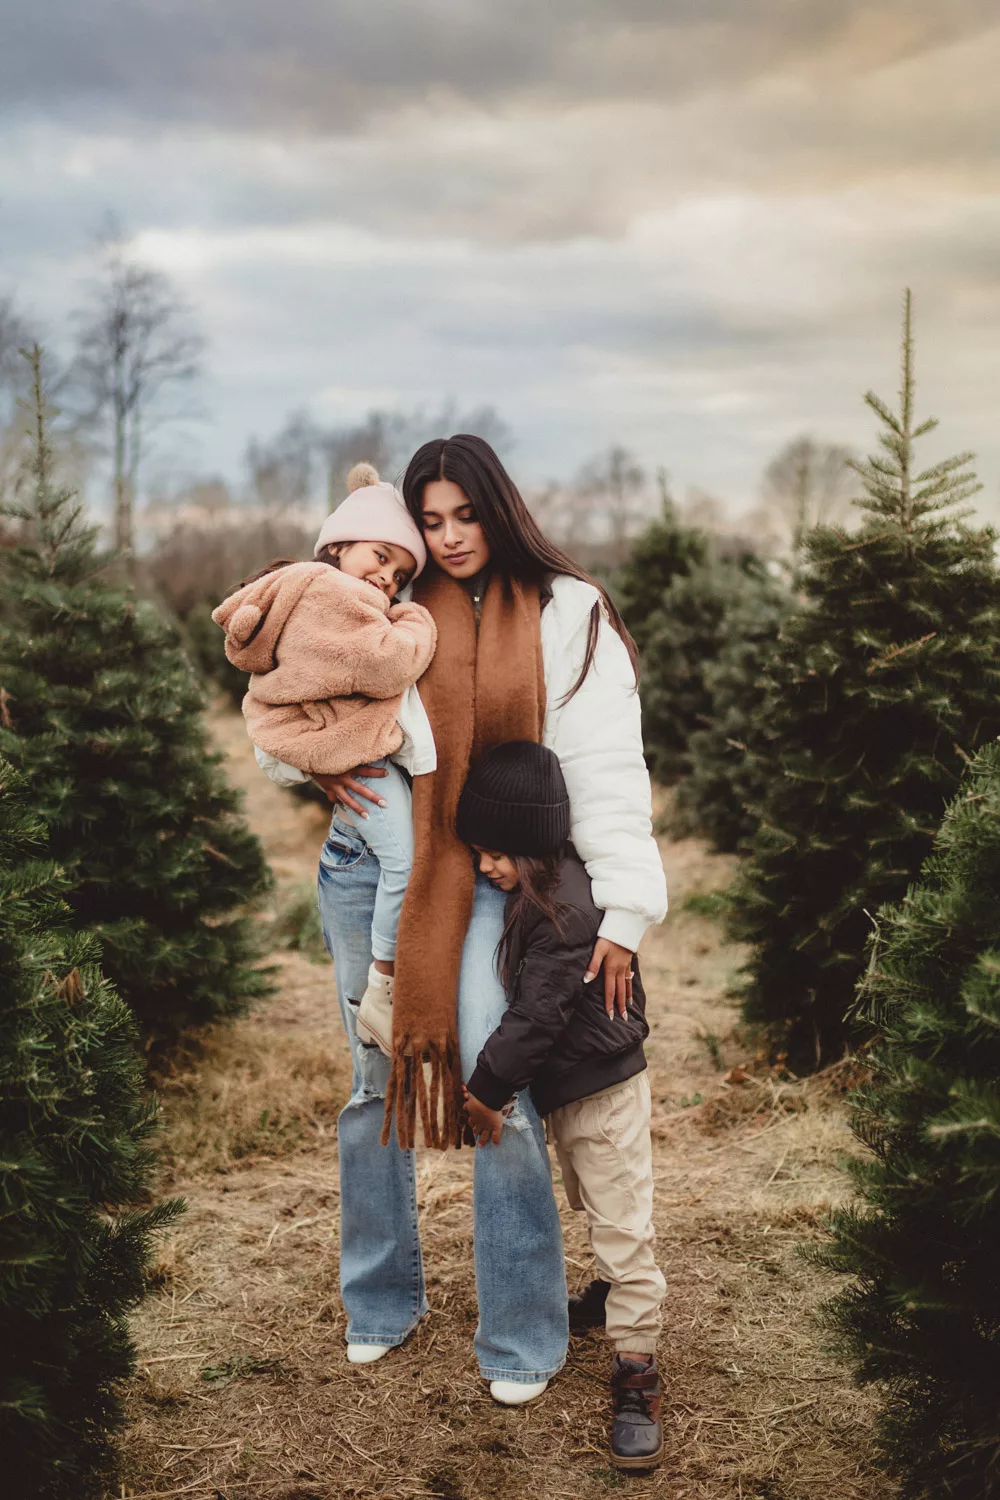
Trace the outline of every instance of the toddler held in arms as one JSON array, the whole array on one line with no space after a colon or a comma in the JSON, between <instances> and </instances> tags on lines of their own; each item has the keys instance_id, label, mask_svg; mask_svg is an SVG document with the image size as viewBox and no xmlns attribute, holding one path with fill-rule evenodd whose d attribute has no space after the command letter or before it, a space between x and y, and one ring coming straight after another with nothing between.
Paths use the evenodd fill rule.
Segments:
<instances>
[{"instance_id":1,"label":"toddler held in arms","mask_svg":"<svg viewBox=\"0 0 1000 1500\"><path fill-rule=\"evenodd\" d=\"M277 560L246 581L212 613L226 633L225 650L230 663L252 674L242 710L256 750L308 776L338 775L360 766L384 767L386 776L378 781L379 800L356 828L380 866L372 932L373 965L357 1015L357 1035L363 1043L391 1052L392 990L398 921L412 862L412 823L409 780L390 758L401 749L407 713L427 723L414 687L433 657L437 631L429 611L412 602L393 602L426 565L425 541L393 486L380 482L372 465L359 464L348 474L349 497L325 520L314 549L315 562Z\"/></svg>"},{"instance_id":2,"label":"toddler held in arms","mask_svg":"<svg viewBox=\"0 0 1000 1500\"><path fill-rule=\"evenodd\" d=\"M557 756L543 745L520 741L501 744L486 752L471 770L458 804L457 833L474 849L481 873L508 894L498 962L509 1005L497 1029L487 1039L465 1091L467 1116L480 1148L499 1143L507 1106L516 1092L527 1088L554 1141L570 1206L585 1211L599 1278L570 1303L570 1329L604 1325L613 1344L611 1458L618 1468L649 1469L660 1463L663 1450L660 1381L655 1356L666 1284L654 1258L650 1095L643 1044L648 1032L641 979L634 964L625 1014L608 1011L603 991L588 970L603 914L595 905L586 869L569 843L570 801Z\"/></svg>"}]
</instances>

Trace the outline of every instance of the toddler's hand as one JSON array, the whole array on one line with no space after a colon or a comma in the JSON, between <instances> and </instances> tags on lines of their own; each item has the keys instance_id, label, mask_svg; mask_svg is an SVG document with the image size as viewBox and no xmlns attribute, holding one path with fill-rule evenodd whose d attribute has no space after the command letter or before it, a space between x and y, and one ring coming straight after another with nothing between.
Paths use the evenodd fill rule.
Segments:
<instances>
[{"instance_id":1,"label":"toddler's hand","mask_svg":"<svg viewBox=\"0 0 1000 1500\"><path fill-rule=\"evenodd\" d=\"M504 1121L504 1111L489 1109L472 1095L463 1083L462 1089L469 1121L477 1140L477 1144L481 1147L491 1142L495 1145L499 1145Z\"/></svg>"}]
</instances>

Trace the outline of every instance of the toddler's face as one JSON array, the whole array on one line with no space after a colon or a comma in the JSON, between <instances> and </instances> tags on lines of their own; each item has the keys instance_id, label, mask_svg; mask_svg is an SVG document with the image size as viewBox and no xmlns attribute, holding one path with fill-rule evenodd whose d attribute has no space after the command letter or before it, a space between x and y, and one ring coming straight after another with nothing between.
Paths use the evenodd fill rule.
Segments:
<instances>
[{"instance_id":1,"label":"toddler's face","mask_svg":"<svg viewBox=\"0 0 1000 1500\"><path fill-rule=\"evenodd\" d=\"M498 851L493 851L474 846L480 872L502 891L508 892L519 886L519 879L516 867L510 857Z\"/></svg>"},{"instance_id":2,"label":"toddler's face","mask_svg":"<svg viewBox=\"0 0 1000 1500\"><path fill-rule=\"evenodd\" d=\"M339 567L342 572L371 584L380 590L392 601L411 579L416 569L416 560L410 552L397 544L374 541L352 542L341 551Z\"/></svg>"}]
</instances>

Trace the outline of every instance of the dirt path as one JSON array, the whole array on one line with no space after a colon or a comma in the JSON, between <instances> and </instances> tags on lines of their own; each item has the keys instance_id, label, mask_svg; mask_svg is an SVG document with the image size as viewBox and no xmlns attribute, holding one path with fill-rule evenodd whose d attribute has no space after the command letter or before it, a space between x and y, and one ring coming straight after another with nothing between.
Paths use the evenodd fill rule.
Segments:
<instances>
[{"instance_id":1,"label":"dirt path","mask_svg":"<svg viewBox=\"0 0 1000 1500\"><path fill-rule=\"evenodd\" d=\"M280 956L280 993L261 1013L213 1037L166 1091L171 1185L190 1205L158 1268L159 1288L136 1320L143 1366L131 1387L125 1496L183 1495L195 1500L336 1500L340 1497L440 1497L444 1500L589 1500L615 1490L679 1500L881 1500L893 1492L870 1463L868 1402L820 1351L812 1312L830 1286L796 1251L843 1189L835 1155L850 1144L833 1080L804 1087L760 1079L726 1085L724 1071L743 1060L723 992L738 959L689 897L725 884L732 864L687 841L663 844L673 912L641 952L653 1027L649 1055L654 1098L658 1246L669 1289L661 1362L670 1386L666 1462L654 1476L621 1476L609 1466L605 1448L606 1351L596 1336L573 1342L567 1367L540 1402L514 1412L496 1407L476 1374L470 1345L476 1317L472 1266L470 1153L419 1154L420 1199L431 1314L405 1346L369 1370L346 1366L337 1282L337 1180L334 1120L349 1080L328 965L289 952ZM282 898L312 882L325 815L268 784L256 770L238 717L222 713L214 727L273 863ZM585 1235L559 1189L571 1284L592 1274Z\"/></svg>"}]
</instances>

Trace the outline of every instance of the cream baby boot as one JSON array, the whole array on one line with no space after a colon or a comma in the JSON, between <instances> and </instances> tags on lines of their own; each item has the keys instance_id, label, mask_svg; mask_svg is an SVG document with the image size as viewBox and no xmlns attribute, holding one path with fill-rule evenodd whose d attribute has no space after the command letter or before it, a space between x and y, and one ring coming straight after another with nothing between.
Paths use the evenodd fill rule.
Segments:
<instances>
[{"instance_id":1,"label":"cream baby boot","mask_svg":"<svg viewBox=\"0 0 1000 1500\"><path fill-rule=\"evenodd\" d=\"M378 972L373 963L369 970L368 985L357 1010L356 1021L356 1030L359 1040L366 1045L376 1045L387 1056L392 1056L392 1027L393 977Z\"/></svg>"}]
</instances>

